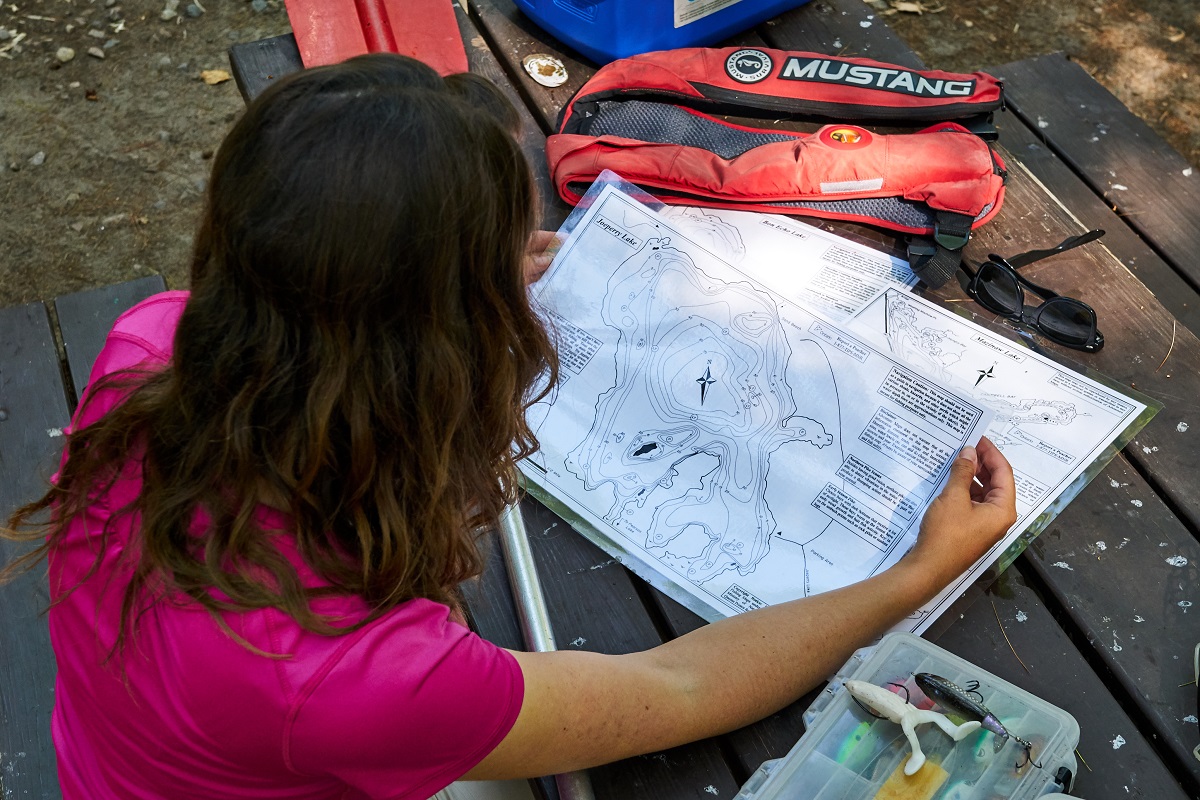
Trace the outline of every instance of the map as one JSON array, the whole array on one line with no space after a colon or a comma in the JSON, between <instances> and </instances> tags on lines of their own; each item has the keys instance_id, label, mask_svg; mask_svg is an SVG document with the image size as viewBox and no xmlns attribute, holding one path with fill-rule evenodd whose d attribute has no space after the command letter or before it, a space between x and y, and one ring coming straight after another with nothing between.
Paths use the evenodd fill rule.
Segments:
<instances>
[{"instance_id":1,"label":"map","mask_svg":"<svg viewBox=\"0 0 1200 800\"><path fill-rule=\"evenodd\" d=\"M649 582L710 620L859 581L898 560L913 542L922 512L944 481L949 464L963 445L975 442L992 417L980 402L941 386L784 295L732 263L756 253L743 226L704 212L658 214L608 186L591 204L536 289L535 301L557 340L561 364L560 384L529 414L543 449L521 465L536 495ZM758 215L740 215L759 226Z\"/></svg>"},{"instance_id":2,"label":"map","mask_svg":"<svg viewBox=\"0 0 1200 800\"><path fill-rule=\"evenodd\" d=\"M699 584L729 569L750 570L767 554L776 520L766 498L766 479L772 455L785 444L802 443L817 449L833 448L835 438L818 418L836 415L836 404L825 401L835 391L823 350L805 340L793 352L770 298L742 283L728 284L703 275L666 237L648 239L609 281L602 312L603 322L618 331L615 386L599 397L595 419L585 439L567 455L566 467L592 489L608 484L615 499L604 519L646 533L645 546ZM792 360L805 361L828 386L813 387L811 407L799 408L788 375Z\"/></svg>"}]
</instances>

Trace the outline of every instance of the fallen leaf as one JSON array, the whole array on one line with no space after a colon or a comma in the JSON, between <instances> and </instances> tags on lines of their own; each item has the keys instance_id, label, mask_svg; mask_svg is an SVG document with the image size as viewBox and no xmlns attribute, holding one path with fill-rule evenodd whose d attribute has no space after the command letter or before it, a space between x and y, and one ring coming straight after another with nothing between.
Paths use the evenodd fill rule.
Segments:
<instances>
[{"instance_id":1,"label":"fallen leaf","mask_svg":"<svg viewBox=\"0 0 1200 800\"><path fill-rule=\"evenodd\" d=\"M209 85L214 85L222 83L231 79L231 75L226 70L205 70L200 73L202 80Z\"/></svg>"},{"instance_id":2,"label":"fallen leaf","mask_svg":"<svg viewBox=\"0 0 1200 800\"><path fill-rule=\"evenodd\" d=\"M891 0L891 13L899 12L910 13L920 15L926 13L939 13L945 10L945 6L941 4L929 4L922 2L911 0Z\"/></svg>"},{"instance_id":3,"label":"fallen leaf","mask_svg":"<svg viewBox=\"0 0 1200 800\"><path fill-rule=\"evenodd\" d=\"M1176 43L1184 39L1186 34L1183 30L1172 26L1168 26L1166 32L1166 37L1171 43Z\"/></svg>"}]
</instances>

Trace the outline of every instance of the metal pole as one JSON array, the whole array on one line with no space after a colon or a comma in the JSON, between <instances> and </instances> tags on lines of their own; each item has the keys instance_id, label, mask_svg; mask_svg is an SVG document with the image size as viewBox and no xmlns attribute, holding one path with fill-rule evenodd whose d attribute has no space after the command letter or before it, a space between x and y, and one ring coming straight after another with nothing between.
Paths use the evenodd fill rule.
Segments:
<instances>
[{"instance_id":1,"label":"metal pole","mask_svg":"<svg viewBox=\"0 0 1200 800\"><path fill-rule=\"evenodd\" d=\"M515 504L506 508L500 518L501 543L510 585L516 604L521 629L527 647L536 652L547 652L557 650L548 612L519 505ZM557 775L555 780L561 800L595 800L589 778L585 770Z\"/></svg>"}]
</instances>

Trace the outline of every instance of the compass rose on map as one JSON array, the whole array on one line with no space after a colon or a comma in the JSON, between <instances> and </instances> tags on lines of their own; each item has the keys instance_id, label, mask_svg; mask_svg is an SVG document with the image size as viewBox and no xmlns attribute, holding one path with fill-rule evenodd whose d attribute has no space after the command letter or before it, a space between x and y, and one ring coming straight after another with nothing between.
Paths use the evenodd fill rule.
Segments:
<instances>
[{"instance_id":1,"label":"compass rose on map","mask_svg":"<svg viewBox=\"0 0 1200 800\"><path fill-rule=\"evenodd\" d=\"M695 380L700 386L700 404L703 406L709 386L717 382L711 375L711 367L707 365L704 375Z\"/></svg>"},{"instance_id":2,"label":"compass rose on map","mask_svg":"<svg viewBox=\"0 0 1200 800\"><path fill-rule=\"evenodd\" d=\"M981 369L977 370L979 376L975 384L976 388L986 379L995 377L993 372L996 365L994 364L985 370Z\"/></svg>"}]
</instances>

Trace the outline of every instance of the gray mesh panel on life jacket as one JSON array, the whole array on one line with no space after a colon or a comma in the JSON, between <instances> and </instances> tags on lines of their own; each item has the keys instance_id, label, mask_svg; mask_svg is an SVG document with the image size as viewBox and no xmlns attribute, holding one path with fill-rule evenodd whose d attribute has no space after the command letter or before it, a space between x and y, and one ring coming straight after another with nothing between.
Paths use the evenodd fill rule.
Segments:
<instances>
[{"instance_id":1,"label":"gray mesh panel on life jacket","mask_svg":"<svg viewBox=\"0 0 1200 800\"><path fill-rule=\"evenodd\" d=\"M933 211L923 203L917 203L897 197L884 197L818 201L771 201L772 206L810 209L814 211L850 215L889 222L909 228L932 228L935 219Z\"/></svg>"},{"instance_id":2,"label":"gray mesh panel on life jacket","mask_svg":"<svg viewBox=\"0 0 1200 800\"><path fill-rule=\"evenodd\" d=\"M678 107L665 104L636 101L598 102L599 110L587 126L586 134L590 136L612 135L653 143L671 143L708 150L726 159L731 159L755 147L771 143L794 140L796 136L769 132L757 132L735 129L688 112Z\"/></svg>"},{"instance_id":3,"label":"gray mesh panel on life jacket","mask_svg":"<svg viewBox=\"0 0 1200 800\"><path fill-rule=\"evenodd\" d=\"M859 216L893 223L911 228L933 228L937 213L926 204L911 201L898 197L883 197L820 201L770 201L771 206L803 208L815 211ZM990 213L994 204L988 203L975 218L976 222Z\"/></svg>"}]
</instances>

